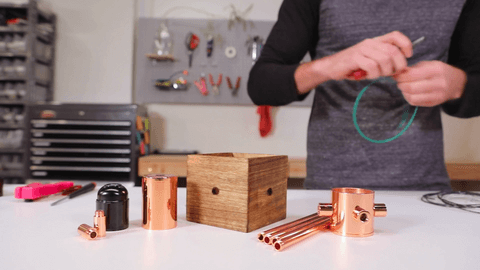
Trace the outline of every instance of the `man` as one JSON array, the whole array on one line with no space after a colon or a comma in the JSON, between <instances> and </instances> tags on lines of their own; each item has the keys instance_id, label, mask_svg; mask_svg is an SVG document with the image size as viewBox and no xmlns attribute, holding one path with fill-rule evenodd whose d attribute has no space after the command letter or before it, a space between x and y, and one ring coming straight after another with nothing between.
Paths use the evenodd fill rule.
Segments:
<instances>
[{"instance_id":1,"label":"man","mask_svg":"<svg viewBox=\"0 0 480 270\"><path fill-rule=\"evenodd\" d=\"M443 154L443 138L440 115L440 109L453 116L466 118L480 115L480 94L480 31L480 1L470 0L437 0L433 1L399 0L394 1L376 0L363 1L341 0L284 0L279 12L279 17L269 36L259 59L250 72L248 92L255 104L277 106L304 99L311 89L315 89L315 97L308 128L306 188L325 188L349 186L377 189L409 189L418 190L449 189L449 179L445 168ZM365 140L357 131L352 120L353 107L359 91L380 77L391 77L396 81L382 80L372 84L362 97L357 110L359 128L369 137L380 140L393 137L400 132L398 128L407 106L411 118L415 106L420 106L412 124L404 134L391 142L378 144ZM362 69L367 73L363 80L355 80L352 73ZM426 40L413 50L411 41L423 36ZM307 63L299 64L307 51L314 60Z\"/></svg>"}]
</instances>

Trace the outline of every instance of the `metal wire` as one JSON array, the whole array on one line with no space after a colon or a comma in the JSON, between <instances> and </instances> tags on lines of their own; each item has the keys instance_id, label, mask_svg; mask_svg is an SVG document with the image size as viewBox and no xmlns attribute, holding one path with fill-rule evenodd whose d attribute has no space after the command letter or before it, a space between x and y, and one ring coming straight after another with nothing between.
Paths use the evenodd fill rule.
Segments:
<instances>
[{"instance_id":1,"label":"metal wire","mask_svg":"<svg viewBox=\"0 0 480 270\"><path fill-rule=\"evenodd\" d=\"M448 198L448 196L456 195L460 195L464 196L463 199L472 199L476 198L480 200L480 193L464 191L450 191L446 192L441 190L440 192L430 193L424 194L421 198L422 201L431 204L444 207L448 207L455 208L474 213L480 214L480 203L473 203L469 204L459 203L455 202Z\"/></svg>"}]
</instances>

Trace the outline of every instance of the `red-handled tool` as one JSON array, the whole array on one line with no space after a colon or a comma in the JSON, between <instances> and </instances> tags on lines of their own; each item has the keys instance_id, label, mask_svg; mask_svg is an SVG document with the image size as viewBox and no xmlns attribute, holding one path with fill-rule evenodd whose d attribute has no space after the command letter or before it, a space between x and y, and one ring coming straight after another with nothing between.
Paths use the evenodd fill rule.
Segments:
<instances>
[{"instance_id":1,"label":"red-handled tool","mask_svg":"<svg viewBox=\"0 0 480 270\"><path fill-rule=\"evenodd\" d=\"M210 83L212 86L212 90L215 95L219 95L219 87L222 81L223 76L221 72L219 75L216 84L213 78L212 74L209 74L209 79Z\"/></svg>"},{"instance_id":2,"label":"red-handled tool","mask_svg":"<svg viewBox=\"0 0 480 270\"><path fill-rule=\"evenodd\" d=\"M185 42L186 47L187 47L189 59L189 67L191 67L192 66L193 52L198 46L200 41L199 37L193 33L191 32L190 31L187 35Z\"/></svg>"},{"instance_id":3,"label":"red-handled tool","mask_svg":"<svg viewBox=\"0 0 480 270\"><path fill-rule=\"evenodd\" d=\"M94 190L95 186L96 188L96 183L94 182L90 182L92 183L87 184L81 188L73 192L64 198L59 200L52 203L51 206L58 204L58 203L67 199L71 199L76 197L80 195L88 192Z\"/></svg>"},{"instance_id":4,"label":"red-handled tool","mask_svg":"<svg viewBox=\"0 0 480 270\"><path fill-rule=\"evenodd\" d=\"M228 87L232 90L232 94L233 96L237 96L238 91L240 87L240 85L241 77L237 77L237 80L234 88L233 85L231 81L230 77L227 76L226 78Z\"/></svg>"},{"instance_id":5,"label":"red-handled tool","mask_svg":"<svg viewBox=\"0 0 480 270\"><path fill-rule=\"evenodd\" d=\"M355 80L361 80L365 78L367 74L365 70L360 69L351 73L349 76L354 77ZM425 37L423 36L418 39L412 42L412 48L413 48L417 45L425 40Z\"/></svg>"}]
</instances>

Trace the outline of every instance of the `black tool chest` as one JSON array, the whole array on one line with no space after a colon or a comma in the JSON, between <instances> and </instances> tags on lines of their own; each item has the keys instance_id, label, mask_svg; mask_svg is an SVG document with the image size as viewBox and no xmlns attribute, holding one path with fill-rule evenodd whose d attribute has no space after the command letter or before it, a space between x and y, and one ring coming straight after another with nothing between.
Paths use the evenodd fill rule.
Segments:
<instances>
[{"instance_id":1,"label":"black tool chest","mask_svg":"<svg viewBox=\"0 0 480 270\"><path fill-rule=\"evenodd\" d=\"M28 180L65 180L72 181L79 180L116 182L121 181L134 181L136 176L137 152L138 148L135 141L136 133L135 121L136 117L136 105L73 104L42 104L29 107L28 118L29 131L28 138Z\"/></svg>"}]
</instances>

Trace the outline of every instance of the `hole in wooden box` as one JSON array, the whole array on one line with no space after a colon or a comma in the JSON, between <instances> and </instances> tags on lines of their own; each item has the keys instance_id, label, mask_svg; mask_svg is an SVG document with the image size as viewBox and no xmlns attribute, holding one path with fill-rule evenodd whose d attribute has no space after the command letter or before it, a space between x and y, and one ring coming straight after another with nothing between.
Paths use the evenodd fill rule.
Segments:
<instances>
[{"instance_id":1,"label":"hole in wooden box","mask_svg":"<svg viewBox=\"0 0 480 270\"><path fill-rule=\"evenodd\" d=\"M269 188L267 191L267 193L270 197L273 193L273 192L272 188Z\"/></svg>"},{"instance_id":2,"label":"hole in wooden box","mask_svg":"<svg viewBox=\"0 0 480 270\"><path fill-rule=\"evenodd\" d=\"M212 194L217 195L219 194L219 189L216 187L215 186L212 190Z\"/></svg>"}]
</instances>

